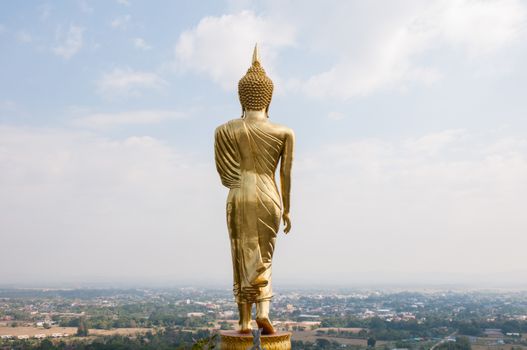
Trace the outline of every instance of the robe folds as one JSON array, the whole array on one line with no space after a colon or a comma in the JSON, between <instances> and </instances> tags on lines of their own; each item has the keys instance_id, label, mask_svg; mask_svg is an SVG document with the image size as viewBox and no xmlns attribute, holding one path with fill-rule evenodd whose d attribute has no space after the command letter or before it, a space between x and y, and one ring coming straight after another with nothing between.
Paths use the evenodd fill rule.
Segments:
<instances>
[{"instance_id":1,"label":"robe folds","mask_svg":"<svg viewBox=\"0 0 527 350\"><path fill-rule=\"evenodd\" d=\"M237 302L253 303L272 299L271 275L273 254L281 217L281 201L275 180L275 173L282 150L283 142L268 132L259 124L238 119L222 125L215 130L215 156L216 166L223 185L229 188L226 212L228 229L230 238L233 269L233 290Z\"/></svg>"}]
</instances>

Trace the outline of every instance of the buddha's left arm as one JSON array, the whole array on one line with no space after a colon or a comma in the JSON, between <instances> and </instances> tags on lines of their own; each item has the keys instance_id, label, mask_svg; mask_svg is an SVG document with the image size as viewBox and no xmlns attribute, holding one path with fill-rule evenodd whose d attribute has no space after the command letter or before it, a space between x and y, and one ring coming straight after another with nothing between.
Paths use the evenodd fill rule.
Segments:
<instances>
[{"instance_id":1,"label":"buddha's left arm","mask_svg":"<svg viewBox=\"0 0 527 350\"><path fill-rule=\"evenodd\" d=\"M287 233L291 230L291 225L289 216L290 208L290 200L291 178L292 163L293 159L294 141L294 132L289 129L285 136L285 141L281 157L280 173L281 191L283 206L283 220L285 225L284 232Z\"/></svg>"}]
</instances>

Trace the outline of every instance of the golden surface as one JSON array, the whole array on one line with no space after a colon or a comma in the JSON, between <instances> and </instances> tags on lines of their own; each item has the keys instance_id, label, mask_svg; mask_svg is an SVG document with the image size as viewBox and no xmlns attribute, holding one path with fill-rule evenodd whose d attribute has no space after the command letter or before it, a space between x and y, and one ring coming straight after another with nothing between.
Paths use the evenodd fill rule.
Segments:
<instances>
[{"instance_id":1,"label":"golden surface","mask_svg":"<svg viewBox=\"0 0 527 350\"><path fill-rule=\"evenodd\" d=\"M253 339L252 335L244 335L240 334L235 331L220 331L221 345L220 350L245 350L250 349L253 345ZM291 350L291 333L287 332L282 332L271 335L261 335L261 347L266 350Z\"/></svg>"},{"instance_id":2,"label":"golden surface","mask_svg":"<svg viewBox=\"0 0 527 350\"><path fill-rule=\"evenodd\" d=\"M289 216L290 204L291 170L293 157L294 135L290 128L269 122L267 113L270 97L266 100L267 104L255 110L246 107L243 101L260 101L262 87L258 83L240 93L243 110L242 118L232 120L218 127L215 133L215 156L216 166L223 185L229 188L226 208L228 229L230 238L233 268L233 289L236 300L239 304L241 330L249 331L251 305L257 302L257 321L267 334L274 332L268 318L269 308L269 301L272 297L271 274L272 261L277 233L282 218L285 225L284 232L288 233L291 227ZM275 179L275 172L280 162L280 194ZM260 66L255 48L252 68ZM248 86L253 83L244 83L240 82L240 86Z\"/></svg>"}]
</instances>

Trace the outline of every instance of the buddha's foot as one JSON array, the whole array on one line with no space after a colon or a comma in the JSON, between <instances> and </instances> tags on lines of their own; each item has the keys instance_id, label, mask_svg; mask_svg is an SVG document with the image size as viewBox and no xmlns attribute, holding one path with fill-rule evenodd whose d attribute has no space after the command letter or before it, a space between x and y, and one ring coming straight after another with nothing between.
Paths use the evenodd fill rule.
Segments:
<instances>
[{"instance_id":1,"label":"buddha's foot","mask_svg":"<svg viewBox=\"0 0 527 350\"><path fill-rule=\"evenodd\" d=\"M262 329L262 334L267 335L276 333L275 332L275 330L271 323L271 322L268 317L260 318L257 317L256 320L258 327Z\"/></svg>"},{"instance_id":2,"label":"buddha's foot","mask_svg":"<svg viewBox=\"0 0 527 350\"><path fill-rule=\"evenodd\" d=\"M248 303L238 303L239 313L240 314L239 325L240 327L238 332L244 334L249 334L252 332L251 323L251 314L252 304Z\"/></svg>"}]
</instances>

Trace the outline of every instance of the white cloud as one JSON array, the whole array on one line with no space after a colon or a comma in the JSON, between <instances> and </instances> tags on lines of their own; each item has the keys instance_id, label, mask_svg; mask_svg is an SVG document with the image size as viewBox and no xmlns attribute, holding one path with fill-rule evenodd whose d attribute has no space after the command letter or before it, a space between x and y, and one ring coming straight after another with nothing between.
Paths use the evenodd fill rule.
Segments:
<instances>
[{"instance_id":1,"label":"white cloud","mask_svg":"<svg viewBox=\"0 0 527 350\"><path fill-rule=\"evenodd\" d=\"M65 36L59 28L57 35L57 40L62 42L53 48L53 52L57 55L62 57L67 60L74 56L80 51L83 46L83 36L84 28L74 25L70 25L69 30Z\"/></svg>"},{"instance_id":2,"label":"white cloud","mask_svg":"<svg viewBox=\"0 0 527 350\"><path fill-rule=\"evenodd\" d=\"M121 5L128 6L130 5L130 1L128 0L117 0L117 3Z\"/></svg>"},{"instance_id":3,"label":"white cloud","mask_svg":"<svg viewBox=\"0 0 527 350\"><path fill-rule=\"evenodd\" d=\"M217 17L204 17L196 27L181 34L176 45L176 68L181 71L193 71L206 75L226 89L234 89L236 82L248 66L248 55L255 41L262 42L263 65L274 74L275 60L280 50L300 43L306 54L322 58L320 62L327 62L327 66L308 66L304 77L290 77L280 85L290 90L300 91L312 97L347 99L366 96L383 91L392 90L404 92L414 85L431 85L444 78L445 71L431 57L436 52L448 51L462 57L466 64L478 75L483 75L471 61L480 60L489 55L502 55L505 48L509 48L527 36L527 7L519 0L462 0L458 1L434 0L425 2L418 1L378 3L333 2L329 3L307 2L266 2L260 12L266 15L259 15L247 10ZM498 73L507 71L505 62L499 62L500 69L493 68L497 64L487 64ZM237 9L250 7L252 3L242 3Z\"/></svg>"},{"instance_id":4,"label":"white cloud","mask_svg":"<svg viewBox=\"0 0 527 350\"><path fill-rule=\"evenodd\" d=\"M250 11L243 11L235 14L224 15L219 17L206 17L200 20L196 28L183 32L179 38L175 50L176 60L175 64L177 69L181 71L194 71L209 76L217 83L226 89L234 89L237 82L249 67L251 62L252 51L255 43L259 43L262 60L262 64L273 79L277 78L273 71L273 65L279 49L293 45L295 38L295 29L285 21L280 21L256 15Z\"/></svg>"},{"instance_id":5,"label":"white cloud","mask_svg":"<svg viewBox=\"0 0 527 350\"><path fill-rule=\"evenodd\" d=\"M327 118L335 121L342 120L346 117L345 116L344 114L340 112L333 111L329 113L328 112Z\"/></svg>"},{"instance_id":6,"label":"white cloud","mask_svg":"<svg viewBox=\"0 0 527 350\"><path fill-rule=\"evenodd\" d=\"M16 38L18 42L26 44L31 43L33 40L32 35L27 32L22 30L17 33Z\"/></svg>"},{"instance_id":7,"label":"white cloud","mask_svg":"<svg viewBox=\"0 0 527 350\"><path fill-rule=\"evenodd\" d=\"M16 110L17 106L15 102L11 100L0 100L0 110L11 111L12 111Z\"/></svg>"},{"instance_id":8,"label":"white cloud","mask_svg":"<svg viewBox=\"0 0 527 350\"><path fill-rule=\"evenodd\" d=\"M120 125L143 124L151 124L158 123L169 120L181 119L185 116L183 113L171 110L141 110L137 111L132 111L112 113L97 113L91 114L78 118L74 121L74 125L97 129L105 129Z\"/></svg>"},{"instance_id":9,"label":"white cloud","mask_svg":"<svg viewBox=\"0 0 527 350\"><path fill-rule=\"evenodd\" d=\"M407 140L356 139L347 143L330 145L314 151L297 154L293 176L292 209L293 231L286 237L280 234L274 267L277 280L295 278L301 268L310 271L310 278L319 277L322 284L335 276L347 276L349 283L356 274L372 271L416 272L469 273L511 271L522 265L525 254L527 222L524 212L527 202L527 139L473 134L448 130ZM12 263L17 268L0 270L1 280L13 280L25 274L33 280L39 276L49 281L46 271L53 270L54 278L65 279L80 275L83 280L104 269L104 276L118 282L123 276L140 279L150 275L166 282L208 274L228 281L230 258L224 215L226 190L222 188L210 158L190 156L152 137L142 136L108 139L87 133L64 130L0 126L0 219L4 243L11 247L0 255L0 264ZM419 150L409 146L414 140L446 140L432 157L426 148ZM88 264L63 265L65 260L85 261L95 254L99 257ZM195 264L196 250L215 264ZM332 267L332 276L327 275L328 266Z\"/></svg>"},{"instance_id":10,"label":"white cloud","mask_svg":"<svg viewBox=\"0 0 527 350\"><path fill-rule=\"evenodd\" d=\"M406 271L419 272L435 271L472 273L512 271L522 264L527 237L527 218L524 214L527 198L527 138L500 137L495 134L472 134L466 131L447 130L406 140L391 141L376 139L362 139L322 147L319 151L298 155L294 173L292 212L293 228L292 235L300 235L295 241L283 240L280 249L289 253L282 255L278 262L283 270L290 266L315 271L322 277L324 272L317 269L318 262L298 257L293 251L301 251L303 256L323 256L324 266L333 266L333 274L354 275L363 268L363 262L373 255L375 262L369 261L368 270L387 271L387 266L398 273ZM359 247L368 248L363 251Z\"/></svg>"},{"instance_id":11,"label":"white cloud","mask_svg":"<svg viewBox=\"0 0 527 350\"><path fill-rule=\"evenodd\" d=\"M47 21L49 18L51 14L51 6L48 4L43 4L39 6L38 5L39 17L41 21Z\"/></svg>"},{"instance_id":12,"label":"white cloud","mask_svg":"<svg viewBox=\"0 0 527 350\"><path fill-rule=\"evenodd\" d=\"M139 38L134 38L133 41L134 47L141 50L150 50L151 48L151 47L143 38L137 37Z\"/></svg>"},{"instance_id":13,"label":"white cloud","mask_svg":"<svg viewBox=\"0 0 527 350\"><path fill-rule=\"evenodd\" d=\"M16 270L1 269L0 276L1 281L20 280L29 275L31 280L54 281L80 277L97 276L103 269L105 275L116 279L161 276L170 279L191 278L193 273L183 261L190 262L202 245L206 228L215 222L218 227L223 225L222 201L223 193L214 168L152 137L136 136L113 140L106 139L86 133L57 129L38 129L0 126L0 225L2 229L2 244L11 248L0 253L0 264L16 266ZM223 234L206 235L207 243L223 249L208 256L223 262L224 276L228 277L228 244ZM207 212L207 220L201 220L194 214ZM74 265L63 263L71 259L82 262ZM96 254L97 260L86 264L81 261L89 261ZM146 258L150 264L144 264Z\"/></svg>"},{"instance_id":14,"label":"white cloud","mask_svg":"<svg viewBox=\"0 0 527 350\"><path fill-rule=\"evenodd\" d=\"M384 8L380 9L377 3L358 4L344 3L331 7L326 12L314 5L305 10L321 14L319 19L325 26L309 27L311 18L295 18L293 23L305 30L305 39L314 51L322 51L336 59L336 63L323 72L312 75L306 82L295 86L311 96L345 99L364 96L383 90L405 90L409 84L430 84L442 78L441 69L421 57L437 49L459 49L467 59L476 59L484 55L493 54L525 37L527 21L527 10L525 4L517 0L459 1L437 1L404 4L398 3L383 4ZM356 23L350 23L346 13L355 13Z\"/></svg>"},{"instance_id":15,"label":"white cloud","mask_svg":"<svg viewBox=\"0 0 527 350\"><path fill-rule=\"evenodd\" d=\"M445 149L446 147L451 146L453 142L458 141L465 135L465 131L461 129L455 129L451 130L447 130L440 132L432 134L426 135L417 139L411 139L407 140L405 146L409 149L418 152L424 152L430 155L434 155Z\"/></svg>"},{"instance_id":16,"label":"white cloud","mask_svg":"<svg viewBox=\"0 0 527 350\"><path fill-rule=\"evenodd\" d=\"M176 68L181 71L193 71L206 75L226 89L232 89L248 65L248 53L256 41L262 43L263 65L275 75L275 59L281 50L299 43L306 49L304 54L323 58L319 61L330 63L325 68L316 65L305 70L307 77L290 77L278 85L290 90L303 92L310 97L348 99L367 96L382 91L392 90L405 92L414 85L428 86L442 79L445 72L429 57L436 52L448 51L460 54L476 75L484 75L470 60L479 60L485 56L502 54L503 49L521 41L527 35L527 7L519 0L462 0L458 1L435 0L424 2L419 1L378 3L333 2L329 3L309 2L266 2L260 12L266 15L259 15L247 10L217 17L204 17L196 27L181 34L176 45ZM500 69L494 68L496 64L486 65L497 74L507 71L505 62L499 62ZM237 9L250 7L251 3L242 2L242 6L232 6Z\"/></svg>"},{"instance_id":17,"label":"white cloud","mask_svg":"<svg viewBox=\"0 0 527 350\"><path fill-rule=\"evenodd\" d=\"M443 14L439 24L441 35L445 41L453 45L458 45L466 50L470 57L476 57L480 55L494 52L519 40L526 34L527 24L527 9L524 3L518 0L467 1L446 2Z\"/></svg>"},{"instance_id":18,"label":"white cloud","mask_svg":"<svg viewBox=\"0 0 527 350\"><path fill-rule=\"evenodd\" d=\"M82 12L85 13L89 14L93 12L94 8L90 6L86 0L79 0L78 3L79 6Z\"/></svg>"},{"instance_id":19,"label":"white cloud","mask_svg":"<svg viewBox=\"0 0 527 350\"><path fill-rule=\"evenodd\" d=\"M161 78L158 74L152 72L136 71L130 68L117 68L105 74L97 81L97 88L99 93L106 97L121 96L134 96L139 95L142 90L149 89L160 89L166 86L167 82Z\"/></svg>"},{"instance_id":20,"label":"white cloud","mask_svg":"<svg viewBox=\"0 0 527 350\"><path fill-rule=\"evenodd\" d=\"M127 14L122 16L121 16L114 19L110 22L111 27L118 29L126 29L126 28L131 20L131 15Z\"/></svg>"},{"instance_id":21,"label":"white cloud","mask_svg":"<svg viewBox=\"0 0 527 350\"><path fill-rule=\"evenodd\" d=\"M25 108L14 101L9 99L5 99L1 100L0 98L0 118L4 119L9 120L13 118L17 119L17 117L23 115L25 111Z\"/></svg>"}]
</instances>

